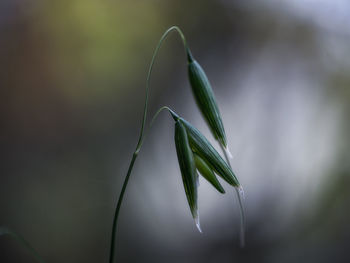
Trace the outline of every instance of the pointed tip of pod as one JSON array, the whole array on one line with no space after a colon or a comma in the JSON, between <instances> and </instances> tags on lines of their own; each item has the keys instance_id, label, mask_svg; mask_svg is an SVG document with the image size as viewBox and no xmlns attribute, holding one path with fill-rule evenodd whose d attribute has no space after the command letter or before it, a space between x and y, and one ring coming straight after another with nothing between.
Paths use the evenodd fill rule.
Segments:
<instances>
[{"instance_id":1,"label":"pointed tip of pod","mask_svg":"<svg viewBox=\"0 0 350 263\"><path fill-rule=\"evenodd\" d=\"M226 153L226 155L230 158L228 159L233 159L233 157L230 151L228 146L225 146L224 149Z\"/></svg>"},{"instance_id":2,"label":"pointed tip of pod","mask_svg":"<svg viewBox=\"0 0 350 263\"><path fill-rule=\"evenodd\" d=\"M199 232L202 233L203 233L201 229L199 215L198 215L194 218L196 226Z\"/></svg>"},{"instance_id":3,"label":"pointed tip of pod","mask_svg":"<svg viewBox=\"0 0 350 263\"><path fill-rule=\"evenodd\" d=\"M223 188L219 190L221 191L218 191L222 194L225 194L226 193L224 189Z\"/></svg>"}]
</instances>

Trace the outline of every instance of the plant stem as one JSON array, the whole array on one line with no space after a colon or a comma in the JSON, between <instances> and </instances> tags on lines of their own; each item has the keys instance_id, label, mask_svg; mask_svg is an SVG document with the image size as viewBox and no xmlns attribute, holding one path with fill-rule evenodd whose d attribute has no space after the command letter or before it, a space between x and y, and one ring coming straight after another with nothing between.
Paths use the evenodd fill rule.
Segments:
<instances>
[{"instance_id":1,"label":"plant stem","mask_svg":"<svg viewBox=\"0 0 350 263\"><path fill-rule=\"evenodd\" d=\"M144 108L142 125L138 143L135 151L139 151L142 145L144 137L144 133L145 125L147 117L148 102L149 96L150 83L150 79L152 72L155 59L163 42L167 37L171 31L177 31L181 38L186 52L188 48L186 40L184 35L180 28L176 26L173 26L166 30L160 39L156 48L153 55L149 68L147 78L146 91L146 95Z\"/></svg>"},{"instance_id":2,"label":"plant stem","mask_svg":"<svg viewBox=\"0 0 350 263\"><path fill-rule=\"evenodd\" d=\"M124 182L118 201L113 221L112 232L111 244L110 251L110 257L109 262L112 263L113 263L115 254L115 246L116 234L118 219L118 217L123 198L127 185L130 175L136 159L138 155L138 154L135 150L135 152L132 157L128 170L127 174L125 178Z\"/></svg>"},{"instance_id":3,"label":"plant stem","mask_svg":"<svg viewBox=\"0 0 350 263\"><path fill-rule=\"evenodd\" d=\"M45 262L33 247L20 235L14 232L8 228L3 226L1 227L0 228L0 236L3 235L8 235L13 238L21 245L29 251L32 255L39 263L43 263Z\"/></svg>"},{"instance_id":4,"label":"plant stem","mask_svg":"<svg viewBox=\"0 0 350 263\"><path fill-rule=\"evenodd\" d=\"M144 140L145 134L145 127L147 116L150 85L150 79L155 59L162 44L171 31L177 31L181 38L187 55L189 51L185 37L180 28L176 26L173 26L167 29L160 39L152 57L148 72L146 86L146 92L142 123L139 137L137 145L132 157L122 188L121 192L119 196L113 220L111 241L110 252L109 263L113 263L115 258L115 245L117 229L118 218L123 199L127 186L133 167Z\"/></svg>"},{"instance_id":5,"label":"plant stem","mask_svg":"<svg viewBox=\"0 0 350 263\"><path fill-rule=\"evenodd\" d=\"M164 110L168 110L171 115L174 118L175 122L178 118L179 120L179 116L172 110L168 107L166 106L164 106L160 108L154 115L151 121L150 126L152 126L154 122L160 113Z\"/></svg>"},{"instance_id":6,"label":"plant stem","mask_svg":"<svg viewBox=\"0 0 350 263\"><path fill-rule=\"evenodd\" d=\"M240 246L242 249L245 245L245 215L243 202L242 197L244 197L243 194L243 190L241 186L237 187L234 187L237 195L238 202L240 213ZM220 142L219 144L223 152L227 163L230 167L232 170L231 162L230 164L230 159L227 154L226 150L224 148Z\"/></svg>"}]
</instances>

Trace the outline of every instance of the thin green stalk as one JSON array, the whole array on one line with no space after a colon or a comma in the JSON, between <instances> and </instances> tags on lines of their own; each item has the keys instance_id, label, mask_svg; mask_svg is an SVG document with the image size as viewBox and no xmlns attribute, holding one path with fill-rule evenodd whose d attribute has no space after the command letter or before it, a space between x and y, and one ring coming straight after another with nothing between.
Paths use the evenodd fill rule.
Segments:
<instances>
[{"instance_id":1,"label":"thin green stalk","mask_svg":"<svg viewBox=\"0 0 350 263\"><path fill-rule=\"evenodd\" d=\"M0 228L0 236L3 235L8 235L15 239L16 241L29 251L32 255L39 263L43 263L45 262L40 256L37 252L23 237L16 233L10 230L9 228L3 226L1 227Z\"/></svg>"},{"instance_id":2,"label":"thin green stalk","mask_svg":"<svg viewBox=\"0 0 350 263\"><path fill-rule=\"evenodd\" d=\"M179 116L176 113L167 106L164 106L160 108L154 115L151 121L150 126L151 127L158 116L163 110L168 110L171 115L176 119L177 118L178 120Z\"/></svg>"},{"instance_id":3,"label":"thin green stalk","mask_svg":"<svg viewBox=\"0 0 350 263\"><path fill-rule=\"evenodd\" d=\"M147 77L146 90L146 94L143 115L142 123L139 137L137 145L132 157L128 170L126 177L125 177L121 192L119 196L114 216L113 220L111 241L110 252L109 263L113 263L115 258L115 244L117 228L118 218L121 206L127 185L135 162L144 140L145 134L145 127L147 116L150 85L150 79L155 59L162 44L171 31L177 31L181 38L186 51L188 49L186 40L180 28L176 26L172 26L164 33L159 41L157 46L155 50L150 64Z\"/></svg>"},{"instance_id":4,"label":"thin green stalk","mask_svg":"<svg viewBox=\"0 0 350 263\"><path fill-rule=\"evenodd\" d=\"M135 151L139 151L142 145L144 137L144 133L145 125L147 117L148 102L149 96L150 83L150 79L152 72L155 59L163 42L167 37L171 31L177 31L181 38L186 51L188 48L186 40L184 35L180 28L176 26L173 26L166 30L159 41L157 46L154 52L149 68L147 78L146 95L144 108L142 125L138 143Z\"/></svg>"},{"instance_id":5,"label":"thin green stalk","mask_svg":"<svg viewBox=\"0 0 350 263\"><path fill-rule=\"evenodd\" d=\"M132 157L128 170L127 175L126 175L118 201L117 206L115 212L112 229L112 234L110 252L110 258L109 262L111 263L114 261L115 253L115 243L117 226L118 218L119 213L123 198L127 185L134 163L137 157L138 153L135 151Z\"/></svg>"},{"instance_id":6,"label":"thin green stalk","mask_svg":"<svg viewBox=\"0 0 350 263\"><path fill-rule=\"evenodd\" d=\"M245 215L243 201L242 199L244 198L243 188L241 186L239 187L234 187L236 192L239 206L240 214L240 245L242 249L245 245ZM230 164L230 159L228 156L227 152L222 145L221 143L220 146L223 152L227 163L230 167L232 170L231 162Z\"/></svg>"}]
</instances>

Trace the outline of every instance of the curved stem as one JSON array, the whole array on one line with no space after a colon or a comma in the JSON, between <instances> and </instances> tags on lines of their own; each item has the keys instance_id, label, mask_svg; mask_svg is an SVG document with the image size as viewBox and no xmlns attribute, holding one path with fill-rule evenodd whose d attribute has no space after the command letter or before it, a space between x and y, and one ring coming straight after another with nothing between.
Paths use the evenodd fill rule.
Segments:
<instances>
[{"instance_id":1,"label":"curved stem","mask_svg":"<svg viewBox=\"0 0 350 263\"><path fill-rule=\"evenodd\" d=\"M161 46L163 42L167 37L171 31L177 31L181 38L184 46L187 53L187 55L189 51L185 37L183 33L180 28L176 26L172 26L164 32L164 33L160 39L156 48L153 55L149 68L147 77L146 96L143 115L143 119L139 139L136 150L139 150L141 147L143 142L145 125L147 117L148 102L149 96L150 83L150 79L152 72L155 59Z\"/></svg>"},{"instance_id":2,"label":"curved stem","mask_svg":"<svg viewBox=\"0 0 350 263\"><path fill-rule=\"evenodd\" d=\"M114 262L115 254L115 244L117 228L118 219L119 213L125 192L129 179L130 175L139 152L142 146L144 140L145 134L145 127L147 116L150 85L150 79L155 59L162 44L171 31L177 31L181 38L188 58L192 56L191 55L185 38L180 28L176 26L172 26L167 30L165 32L160 39L152 57L148 72L147 78L146 89L146 94L143 115L142 123L139 137L137 145L132 157L122 188L121 192L119 196L113 220L111 241L109 262L112 263Z\"/></svg>"},{"instance_id":3,"label":"curved stem","mask_svg":"<svg viewBox=\"0 0 350 263\"><path fill-rule=\"evenodd\" d=\"M151 121L150 126L151 128L158 115L164 110L168 110L172 116L175 120L179 118L179 116L172 110L168 107L166 106L164 106L160 108L154 115Z\"/></svg>"},{"instance_id":4,"label":"curved stem","mask_svg":"<svg viewBox=\"0 0 350 263\"><path fill-rule=\"evenodd\" d=\"M20 235L10 230L9 228L3 226L1 227L0 228L0 236L3 235L8 235L13 238L20 244L29 251L32 255L39 263L43 263L45 262L33 247Z\"/></svg>"},{"instance_id":5,"label":"curved stem","mask_svg":"<svg viewBox=\"0 0 350 263\"><path fill-rule=\"evenodd\" d=\"M240 213L240 245L242 249L245 245L245 214L244 209L243 200L242 200L244 196L243 193L243 188L240 186L236 187L234 187L237 195L238 202ZM231 162L230 164L230 159L227 152L220 142L219 144L223 152L227 163L230 167L232 170Z\"/></svg>"}]
</instances>

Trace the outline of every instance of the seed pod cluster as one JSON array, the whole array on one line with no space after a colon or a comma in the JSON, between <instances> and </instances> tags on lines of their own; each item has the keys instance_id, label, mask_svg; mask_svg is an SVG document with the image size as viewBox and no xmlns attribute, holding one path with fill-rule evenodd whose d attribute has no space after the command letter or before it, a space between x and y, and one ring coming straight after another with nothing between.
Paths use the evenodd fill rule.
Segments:
<instances>
[{"instance_id":1,"label":"seed pod cluster","mask_svg":"<svg viewBox=\"0 0 350 263\"><path fill-rule=\"evenodd\" d=\"M177 31L181 37L184 45L187 56L189 81L197 105L208 125L214 137L219 143L225 151L226 162L205 137L194 127L188 122L179 116L169 108L165 106L160 109L155 115L151 123L163 109L167 109L171 114L175 121L175 140L176 150L188 203L193 217L196 221L197 226L200 231L198 215L198 207L197 203L198 195L198 178L200 173L219 193L225 193L225 191L215 175L219 176L229 184L237 189L241 189L240 183L233 172L228 159L231 155L228 148L225 132L220 112L210 83L206 74L201 66L193 57L183 33L176 25L168 29L163 35L160 40L152 59L147 80L147 92L149 87L149 80L155 58L163 41L171 31ZM242 217L243 220L242 206L240 204ZM147 110L147 97L145 107ZM144 114L144 121L147 115Z\"/></svg>"},{"instance_id":2,"label":"seed pod cluster","mask_svg":"<svg viewBox=\"0 0 350 263\"><path fill-rule=\"evenodd\" d=\"M221 193L226 193L217 178L215 173L222 177L226 182L235 187L239 187L240 185L232 170L206 138L194 127L188 122L175 113L170 111L175 121L175 143L178 160L181 172L186 195L192 215L200 232L201 232L199 224L198 213L198 207L197 203L198 197L198 187L196 171L198 171L208 182L212 184L215 189Z\"/></svg>"}]
</instances>

